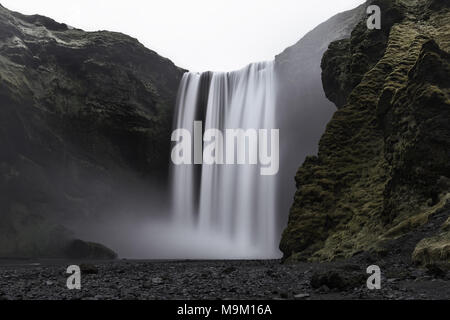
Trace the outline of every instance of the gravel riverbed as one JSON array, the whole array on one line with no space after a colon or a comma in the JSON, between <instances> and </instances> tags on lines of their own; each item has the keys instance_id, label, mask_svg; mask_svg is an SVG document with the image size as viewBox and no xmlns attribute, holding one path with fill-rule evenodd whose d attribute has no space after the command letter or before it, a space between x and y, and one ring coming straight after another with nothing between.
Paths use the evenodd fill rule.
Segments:
<instances>
[{"instance_id":1,"label":"gravel riverbed","mask_svg":"<svg viewBox=\"0 0 450 320\"><path fill-rule=\"evenodd\" d=\"M362 261L349 261L315 264L308 263L292 264L281 264L279 260L239 261L154 261L130 260L77 262L56 260L43 260L39 261L25 260L16 261L4 260L0 262L0 300L15 300L19 299L34 300L60 300L83 299L91 300L140 299L266 299L450 299L450 279L448 274L435 270L419 269L406 264L397 264L382 260L378 263L382 273L380 290L369 290L365 282L369 276L365 271L369 264ZM81 290L67 290L66 281L69 276L66 272L67 267L72 264L81 265Z\"/></svg>"}]
</instances>

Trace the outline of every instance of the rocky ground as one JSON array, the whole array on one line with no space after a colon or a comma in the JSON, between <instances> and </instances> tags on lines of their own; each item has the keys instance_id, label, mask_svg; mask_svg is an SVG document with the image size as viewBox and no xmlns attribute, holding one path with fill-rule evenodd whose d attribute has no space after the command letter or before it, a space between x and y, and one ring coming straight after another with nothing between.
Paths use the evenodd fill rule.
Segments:
<instances>
[{"instance_id":1,"label":"rocky ground","mask_svg":"<svg viewBox=\"0 0 450 320\"><path fill-rule=\"evenodd\" d=\"M69 291L66 287L66 267L74 261L2 261L0 265L0 300L34 299L41 300L79 299L94 300L123 299L306 299L450 299L450 275L438 268L418 269L404 263L394 263L388 259L375 262L362 255L351 260L340 262L320 264L303 263L297 264L281 264L279 260L263 261L138 261L126 260L80 263L82 272L82 289ZM379 265L382 272L381 289L371 291L366 288L366 267L372 264Z\"/></svg>"},{"instance_id":2,"label":"rocky ground","mask_svg":"<svg viewBox=\"0 0 450 320\"><path fill-rule=\"evenodd\" d=\"M0 300L11 299L91 299L95 300L118 299L299 299L439 299L450 300L450 273L445 264L431 264L420 268L413 263L412 254L418 242L432 233L449 217L450 211L444 210L433 215L426 224L393 240L388 240L376 251L361 252L346 260L339 260L327 263L283 263L279 260L239 261L154 261L132 260L94 261L44 260L0 260ZM68 290L66 286L67 277L66 270L68 266L74 264L80 266L82 273L81 290ZM368 276L366 270L369 265L378 265L381 270L381 290L368 290L366 283Z\"/></svg>"}]
</instances>

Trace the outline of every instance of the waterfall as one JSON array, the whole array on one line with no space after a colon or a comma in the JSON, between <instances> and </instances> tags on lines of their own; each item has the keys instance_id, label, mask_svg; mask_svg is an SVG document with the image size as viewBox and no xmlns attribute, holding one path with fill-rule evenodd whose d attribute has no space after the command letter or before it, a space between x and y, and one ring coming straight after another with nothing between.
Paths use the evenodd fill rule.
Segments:
<instances>
[{"instance_id":1,"label":"waterfall","mask_svg":"<svg viewBox=\"0 0 450 320\"><path fill-rule=\"evenodd\" d=\"M279 258L278 235L276 231L276 176L260 176L260 164L183 164L172 166L172 187L173 223L191 230L193 235L211 248L202 258ZM227 129L275 129L274 62L253 63L239 71L225 72L186 73L181 82L177 101L174 125L175 129L182 128L194 132L194 121L203 121L203 130L216 129L223 131ZM181 241L190 241L188 238Z\"/></svg>"}]
</instances>

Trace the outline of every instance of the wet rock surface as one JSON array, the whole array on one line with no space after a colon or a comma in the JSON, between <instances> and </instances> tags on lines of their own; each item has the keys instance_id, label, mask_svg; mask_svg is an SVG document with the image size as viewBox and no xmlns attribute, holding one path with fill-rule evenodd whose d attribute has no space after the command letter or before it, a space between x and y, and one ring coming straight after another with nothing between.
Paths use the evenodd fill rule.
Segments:
<instances>
[{"instance_id":1,"label":"wet rock surface","mask_svg":"<svg viewBox=\"0 0 450 320\"><path fill-rule=\"evenodd\" d=\"M67 278L66 267L77 262L70 261L2 261L0 267L0 300L39 300L43 299L62 300L74 300L159 299L163 300L180 299L288 299L305 300L328 299L450 299L450 275L436 277L423 269L418 269L404 262L395 263L383 259L375 262L381 267L381 290L368 290L365 282L369 275L365 273L368 265L366 257L362 256L350 261L316 264L312 263L282 264L278 260L264 261L131 261L123 260L108 262L88 262L89 268L98 272L82 272L81 281L82 290L67 290L66 285ZM333 275L332 279L343 285L333 286L333 282L323 283L317 289L312 284L312 280L319 275Z\"/></svg>"}]
</instances>

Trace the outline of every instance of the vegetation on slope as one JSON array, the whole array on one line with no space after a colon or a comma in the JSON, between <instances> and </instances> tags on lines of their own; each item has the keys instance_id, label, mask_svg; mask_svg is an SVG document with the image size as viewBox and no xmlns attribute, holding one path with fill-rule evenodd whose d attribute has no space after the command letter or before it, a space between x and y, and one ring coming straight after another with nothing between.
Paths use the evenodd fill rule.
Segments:
<instances>
[{"instance_id":1,"label":"vegetation on slope","mask_svg":"<svg viewBox=\"0 0 450 320\"><path fill-rule=\"evenodd\" d=\"M450 173L450 55L450 7L448 1L383 0L371 2L380 6L382 14L382 30L368 30L364 18L353 31L351 37L331 44L322 61L324 90L338 108L320 141L318 157L308 157L296 175L297 190L288 223L280 245L286 260L328 260L349 257L363 251L382 252L384 243L403 236L429 221L435 214L449 211ZM428 263L432 259L447 262L450 254L447 229L436 226L431 240L420 242L413 257L417 263Z\"/></svg>"}]
</instances>

